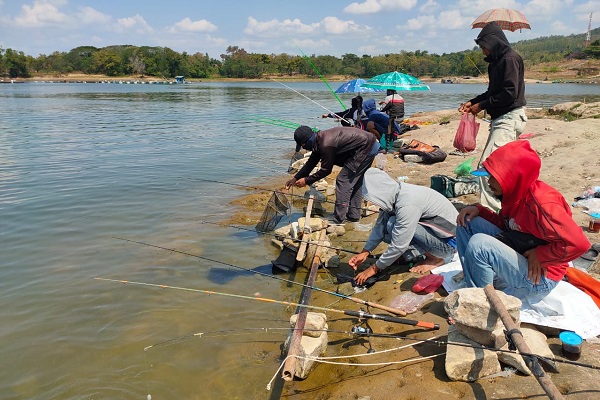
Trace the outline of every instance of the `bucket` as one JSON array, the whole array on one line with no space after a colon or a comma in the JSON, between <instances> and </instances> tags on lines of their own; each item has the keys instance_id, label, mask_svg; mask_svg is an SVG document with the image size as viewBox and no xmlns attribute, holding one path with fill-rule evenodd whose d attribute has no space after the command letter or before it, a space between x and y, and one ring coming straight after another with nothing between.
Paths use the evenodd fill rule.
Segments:
<instances>
[{"instance_id":1,"label":"bucket","mask_svg":"<svg viewBox=\"0 0 600 400\"><path fill-rule=\"evenodd\" d=\"M562 344L562 352L565 357L570 360L578 360L581 354L581 350L583 339L577 334L573 332L569 331L564 331L559 334L559 338Z\"/></svg>"}]
</instances>

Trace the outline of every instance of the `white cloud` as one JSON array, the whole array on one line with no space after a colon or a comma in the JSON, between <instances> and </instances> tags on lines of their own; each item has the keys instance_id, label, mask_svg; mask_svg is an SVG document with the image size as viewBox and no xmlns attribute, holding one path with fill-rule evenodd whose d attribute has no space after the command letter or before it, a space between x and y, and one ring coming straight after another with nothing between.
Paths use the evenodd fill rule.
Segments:
<instances>
[{"instance_id":1,"label":"white cloud","mask_svg":"<svg viewBox=\"0 0 600 400\"><path fill-rule=\"evenodd\" d=\"M405 24L396 26L399 29L414 30L418 30L427 29L436 26L436 17L428 15L418 16L417 18L409 19Z\"/></svg>"},{"instance_id":2,"label":"white cloud","mask_svg":"<svg viewBox=\"0 0 600 400\"><path fill-rule=\"evenodd\" d=\"M89 7L82 7L76 14L77 19L80 23L87 24L96 24L101 25L108 24L112 19L112 17L108 15L98 11L93 8Z\"/></svg>"},{"instance_id":3,"label":"white cloud","mask_svg":"<svg viewBox=\"0 0 600 400\"><path fill-rule=\"evenodd\" d=\"M137 14L135 16L131 17L117 19L117 22L115 26L115 31L120 33L127 32L134 32L140 34L148 33L153 32L152 27L148 25L144 18Z\"/></svg>"},{"instance_id":4,"label":"white cloud","mask_svg":"<svg viewBox=\"0 0 600 400\"><path fill-rule=\"evenodd\" d=\"M189 18L185 18L178 22L177 22L173 28L174 31L199 32L213 32L218 29L216 25L205 19L193 21Z\"/></svg>"},{"instance_id":5,"label":"white cloud","mask_svg":"<svg viewBox=\"0 0 600 400\"><path fill-rule=\"evenodd\" d=\"M444 11L439 14L438 21L438 26L448 29L454 30L455 29L464 29L465 27L469 27L472 22L471 18L463 17L459 10L452 10L450 11Z\"/></svg>"},{"instance_id":6,"label":"white cloud","mask_svg":"<svg viewBox=\"0 0 600 400\"><path fill-rule=\"evenodd\" d=\"M262 37L280 37L283 33L294 34L313 34L316 30L317 24L309 25L304 24L298 19L292 19L294 20L286 19L281 21L274 19L269 21L261 22L252 17L248 17L248 22L246 28L244 29L244 33L250 35L254 35Z\"/></svg>"},{"instance_id":7,"label":"white cloud","mask_svg":"<svg viewBox=\"0 0 600 400\"><path fill-rule=\"evenodd\" d=\"M422 13L431 13L435 11L439 8L439 4L434 0L427 0L427 2L420 7L419 10Z\"/></svg>"},{"instance_id":8,"label":"white cloud","mask_svg":"<svg viewBox=\"0 0 600 400\"><path fill-rule=\"evenodd\" d=\"M362 3L352 3L344 8L343 11L352 14L370 14L388 11L409 10L416 6L418 0L366 0Z\"/></svg>"},{"instance_id":9,"label":"white cloud","mask_svg":"<svg viewBox=\"0 0 600 400\"><path fill-rule=\"evenodd\" d=\"M364 32L365 27L361 27L353 21L345 21L341 20L336 17L329 16L324 18L321 22L325 32L333 34L346 34L352 32Z\"/></svg>"},{"instance_id":10,"label":"white cloud","mask_svg":"<svg viewBox=\"0 0 600 400\"><path fill-rule=\"evenodd\" d=\"M16 16L14 22L17 27L28 28L34 27L55 26L64 24L69 22L70 18L65 14L59 11L58 7L67 3L64 1L58 0L56 1L36 1L31 5L23 5L20 14Z\"/></svg>"}]
</instances>

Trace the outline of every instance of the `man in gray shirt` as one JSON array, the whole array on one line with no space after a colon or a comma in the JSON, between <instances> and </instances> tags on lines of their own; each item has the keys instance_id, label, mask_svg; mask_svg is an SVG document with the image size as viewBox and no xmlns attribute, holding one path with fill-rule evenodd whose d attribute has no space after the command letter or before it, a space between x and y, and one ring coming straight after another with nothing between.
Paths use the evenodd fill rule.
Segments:
<instances>
[{"instance_id":1,"label":"man in gray shirt","mask_svg":"<svg viewBox=\"0 0 600 400\"><path fill-rule=\"evenodd\" d=\"M423 273L451 261L455 252L456 219L459 213L449 200L438 192L428 187L397 182L386 173L376 168L369 168L364 175L363 194L364 199L380 207L379 216L361 253L349 259L349 264L355 271L382 241L389 244L387 248L374 264L357 275L354 279L358 285L362 285L369 278L392 264L409 249L414 249L426 258L418 265L411 268L411 272Z\"/></svg>"}]
</instances>

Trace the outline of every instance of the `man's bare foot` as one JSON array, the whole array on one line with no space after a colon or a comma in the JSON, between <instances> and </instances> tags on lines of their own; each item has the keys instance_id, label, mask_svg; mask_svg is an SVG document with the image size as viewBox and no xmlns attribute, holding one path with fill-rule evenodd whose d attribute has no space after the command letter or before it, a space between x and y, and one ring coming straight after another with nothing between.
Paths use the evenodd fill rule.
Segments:
<instances>
[{"instance_id":1,"label":"man's bare foot","mask_svg":"<svg viewBox=\"0 0 600 400\"><path fill-rule=\"evenodd\" d=\"M430 273L431 270L440 266L444 264L444 259L433 256L430 252L425 252L424 254L426 258L415 266L409 269L409 271L414 273L425 274Z\"/></svg>"}]
</instances>

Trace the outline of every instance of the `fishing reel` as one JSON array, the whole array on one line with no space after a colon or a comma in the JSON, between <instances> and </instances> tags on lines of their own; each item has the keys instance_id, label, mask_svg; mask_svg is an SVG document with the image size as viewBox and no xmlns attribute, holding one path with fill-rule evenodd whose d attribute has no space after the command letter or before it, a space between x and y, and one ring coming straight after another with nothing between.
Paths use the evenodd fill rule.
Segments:
<instances>
[{"instance_id":1,"label":"fishing reel","mask_svg":"<svg viewBox=\"0 0 600 400\"><path fill-rule=\"evenodd\" d=\"M371 341L370 336L373 332L371 328L367 326L365 326L355 325L354 327L353 325L351 332L357 336L361 337L366 336L369 348L367 351L368 354L376 352L375 351L371 345Z\"/></svg>"},{"instance_id":2,"label":"fishing reel","mask_svg":"<svg viewBox=\"0 0 600 400\"><path fill-rule=\"evenodd\" d=\"M353 325L351 332L357 335L369 335L373 333L371 329L369 327L365 327L356 325L354 327Z\"/></svg>"}]
</instances>

